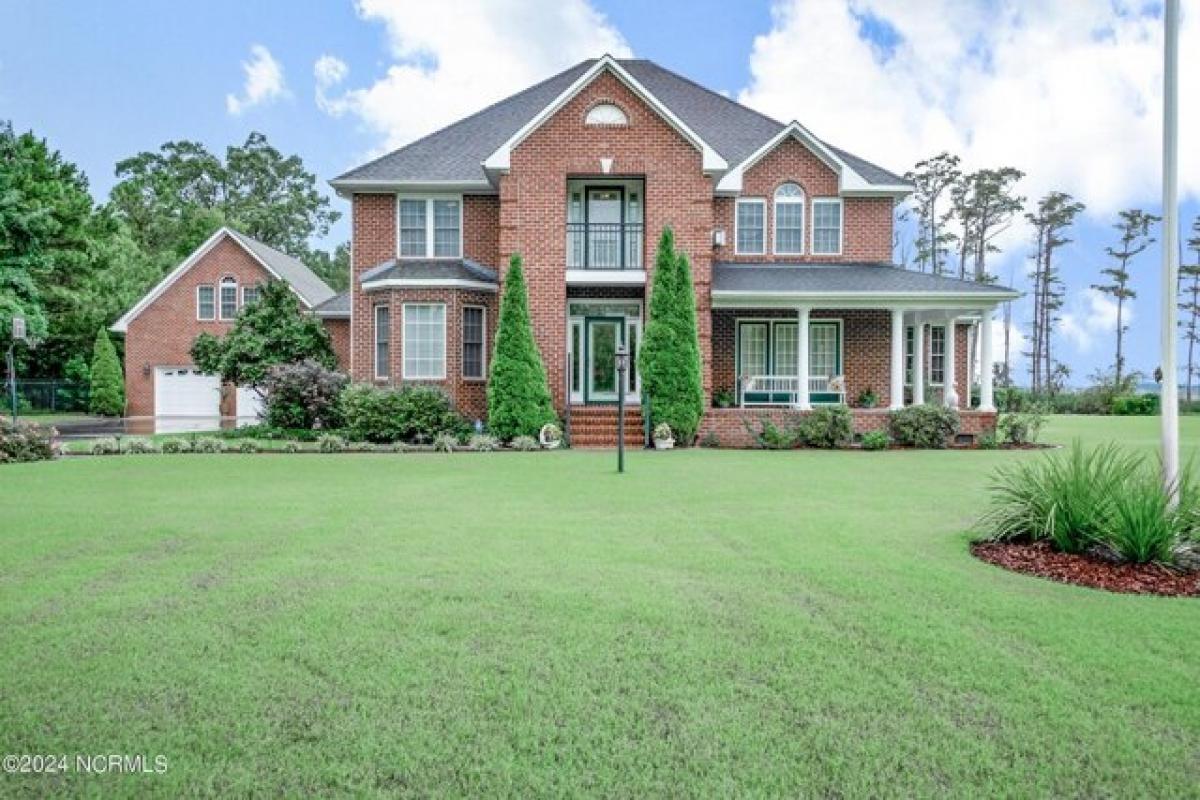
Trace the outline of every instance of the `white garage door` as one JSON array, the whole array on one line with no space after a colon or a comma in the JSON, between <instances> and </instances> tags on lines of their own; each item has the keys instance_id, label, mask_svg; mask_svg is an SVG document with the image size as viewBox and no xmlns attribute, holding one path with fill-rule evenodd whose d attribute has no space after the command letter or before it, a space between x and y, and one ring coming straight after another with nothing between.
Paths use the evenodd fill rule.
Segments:
<instances>
[{"instance_id":1,"label":"white garage door","mask_svg":"<svg viewBox=\"0 0 1200 800\"><path fill-rule=\"evenodd\" d=\"M236 414L238 426L259 424L264 401L256 390L238 386L236 394Z\"/></svg>"},{"instance_id":2,"label":"white garage door","mask_svg":"<svg viewBox=\"0 0 1200 800\"><path fill-rule=\"evenodd\" d=\"M155 416L160 417L197 417L218 418L220 413L220 382L218 376L205 374L191 368L157 367L155 373Z\"/></svg>"}]
</instances>

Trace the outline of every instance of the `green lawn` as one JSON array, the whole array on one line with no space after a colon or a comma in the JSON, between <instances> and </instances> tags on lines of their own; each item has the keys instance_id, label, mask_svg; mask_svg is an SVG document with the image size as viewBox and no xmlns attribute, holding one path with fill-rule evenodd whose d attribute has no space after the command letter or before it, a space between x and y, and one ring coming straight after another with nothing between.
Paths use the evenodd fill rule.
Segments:
<instances>
[{"instance_id":1,"label":"green lawn","mask_svg":"<svg viewBox=\"0 0 1200 800\"><path fill-rule=\"evenodd\" d=\"M1030 452L685 452L631 454L623 477L610 453L287 456L152 456L70 460L0 468L0 631L0 727L4 753L141 753L168 757L166 774L0 778L0 794L69 792L144 796L353 794L508 796L1200 796L1200 601L1108 595L1007 573L969 557L967 530L985 499L986 478L995 465L1044 456ZM1157 419L1053 419L1044 439L1116 439L1151 448L1157 439ZM1200 417L1183 419L1187 450L1200 446Z\"/></svg>"}]
</instances>

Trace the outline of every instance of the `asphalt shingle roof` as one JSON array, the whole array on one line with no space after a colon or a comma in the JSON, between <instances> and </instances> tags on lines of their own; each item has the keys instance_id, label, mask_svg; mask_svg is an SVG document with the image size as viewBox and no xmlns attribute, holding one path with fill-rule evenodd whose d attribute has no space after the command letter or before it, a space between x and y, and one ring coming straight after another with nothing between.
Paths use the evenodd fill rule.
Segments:
<instances>
[{"instance_id":1,"label":"asphalt shingle roof","mask_svg":"<svg viewBox=\"0 0 1200 800\"><path fill-rule=\"evenodd\" d=\"M453 280L466 280L496 284L499 280L496 272L469 259L456 259L402 260L390 259L364 272L360 277L361 283L390 279Z\"/></svg>"},{"instance_id":2,"label":"asphalt shingle roof","mask_svg":"<svg viewBox=\"0 0 1200 800\"><path fill-rule=\"evenodd\" d=\"M240 232L228 228L230 234L241 244L264 262L273 271L292 287L311 308L317 306L335 296L335 292L304 264L298 260Z\"/></svg>"},{"instance_id":3,"label":"asphalt shingle roof","mask_svg":"<svg viewBox=\"0 0 1200 800\"><path fill-rule=\"evenodd\" d=\"M712 288L714 292L731 292L797 294L810 293L925 293L974 295L995 294L999 297L1015 295L1015 291L1006 287L961 280L954 278L923 273L883 264L855 263L838 263L798 265L752 264L720 262L714 265Z\"/></svg>"},{"instance_id":4,"label":"asphalt shingle roof","mask_svg":"<svg viewBox=\"0 0 1200 800\"><path fill-rule=\"evenodd\" d=\"M342 292L334 296L317 306L313 308L313 313L320 317L337 318L348 318L350 315L350 296L349 292Z\"/></svg>"},{"instance_id":5,"label":"asphalt shingle roof","mask_svg":"<svg viewBox=\"0 0 1200 800\"><path fill-rule=\"evenodd\" d=\"M529 88L386 155L344 173L334 182L375 181L485 181L482 162L593 65L596 59L589 59ZM740 163L782 130L786 125L647 60L626 58L619 63L732 166ZM870 183L884 186L904 183L902 178L857 156L824 143Z\"/></svg>"}]
</instances>

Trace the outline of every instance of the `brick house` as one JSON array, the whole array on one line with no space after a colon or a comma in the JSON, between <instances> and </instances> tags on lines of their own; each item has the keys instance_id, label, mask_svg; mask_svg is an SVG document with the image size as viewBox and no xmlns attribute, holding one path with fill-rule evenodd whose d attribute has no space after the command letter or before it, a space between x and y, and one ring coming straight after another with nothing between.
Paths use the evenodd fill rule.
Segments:
<instances>
[{"instance_id":1,"label":"brick house","mask_svg":"<svg viewBox=\"0 0 1200 800\"><path fill-rule=\"evenodd\" d=\"M636 371L619 387L611 353L622 342L635 354L644 326L655 245L665 225L674 228L677 246L689 256L695 285L705 393L709 407L702 427L728 444L745 444L744 418L802 413L816 404L878 398L877 407L854 409L859 431L883 426L887 410L907 403L942 402L962 409L967 434L995 424L990 369L982 369L978 407L971 410L969 378L977 343L982 363L991 364L991 311L1017 294L1009 289L898 269L892 262L894 205L913 188L900 177L817 138L797 122L782 124L645 60L618 60L607 56L580 64L392 153L349 171L330 183L353 207L351 292L337 300L350 322L349 372L355 380L383 383L429 382L444 387L467 416L484 418L487 357L497 317L498 292L511 254L524 257L536 338L559 412L594 426L623 392L635 409L641 399ZM613 434L603 426L582 431L596 444Z\"/></svg>"}]
</instances>

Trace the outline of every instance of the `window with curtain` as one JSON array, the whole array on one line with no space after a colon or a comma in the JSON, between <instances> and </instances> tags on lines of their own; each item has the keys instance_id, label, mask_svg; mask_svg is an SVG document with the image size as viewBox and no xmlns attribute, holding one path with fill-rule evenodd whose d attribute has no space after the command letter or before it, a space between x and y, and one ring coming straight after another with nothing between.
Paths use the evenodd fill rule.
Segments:
<instances>
[{"instance_id":1,"label":"window with curtain","mask_svg":"<svg viewBox=\"0 0 1200 800\"><path fill-rule=\"evenodd\" d=\"M200 285L197 291L197 318L200 320L214 320L216 315L215 287L211 285Z\"/></svg>"},{"instance_id":2,"label":"window with curtain","mask_svg":"<svg viewBox=\"0 0 1200 800\"><path fill-rule=\"evenodd\" d=\"M800 187L794 183L785 183L776 190L774 208L775 217L774 240L774 249L776 254L801 254L803 250L803 239L804 195Z\"/></svg>"},{"instance_id":3,"label":"window with curtain","mask_svg":"<svg viewBox=\"0 0 1200 800\"><path fill-rule=\"evenodd\" d=\"M233 319L236 316L238 307L238 286L236 280L231 277L223 278L220 284L220 319L225 320Z\"/></svg>"},{"instance_id":4,"label":"window with curtain","mask_svg":"<svg viewBox=\"0 0 1200 800\"><path fill-rule=\"evenodd\" d=\"M842 204L840 199L834 198L813 199L813 254L838 255L841 251L842 229Z\"/></svg>"},{"instance_id":5,"label":"window with curtain","mask_svg":"<svg viewBox=\"0 0 1200 800\"><path fill-rule=\"evenodd\" d=\"M383 379L390 377L390 308L386 305L375 305L374 310L374 369L376 378Z\"/></svg>"},{"instance_id":6,"label":"window with curtain","mask_svg":"<svg viewBox=\"0 0 1200 800\"><path fill-rule=\"evenodd\" d=\"M930 354L929 377L930 383L940 385L944 382L945 372L946 344L946 330L944 326L932 326L929 331L930 335Z\"/></svg>"},{"instance_id":7,"label":"window with curtain","mask_svg":"<svg viewBox=\"0 0 1200 800\"><path fill-rule=\"evenodd\" d=\"M464 378L477 379L483 378L485 374L485 311L484 307L467 306L463 308L462 333L462 370Z\"/></svg>"},{"instance_id":8,"label":"window with curtain","mask_svg":"<svg viewBox=\"0 0 1200 800\"><path fill-rule=\"evenodd\" d=\"M445 304L406 304L403 308L403 375L405 379L442 379L446 378L445 361Z\"/></svg>"},{"instance_id":9,"label":"window with curtain","mask_svg":"<svg viewBox=\"0 0 1200 800\"><path fill-rule=\"evenodd\" d=\"M765 201L760 199L743 199L736 202L736 253L741 254L765 254Z\"/></svg>"}]
</instances>

